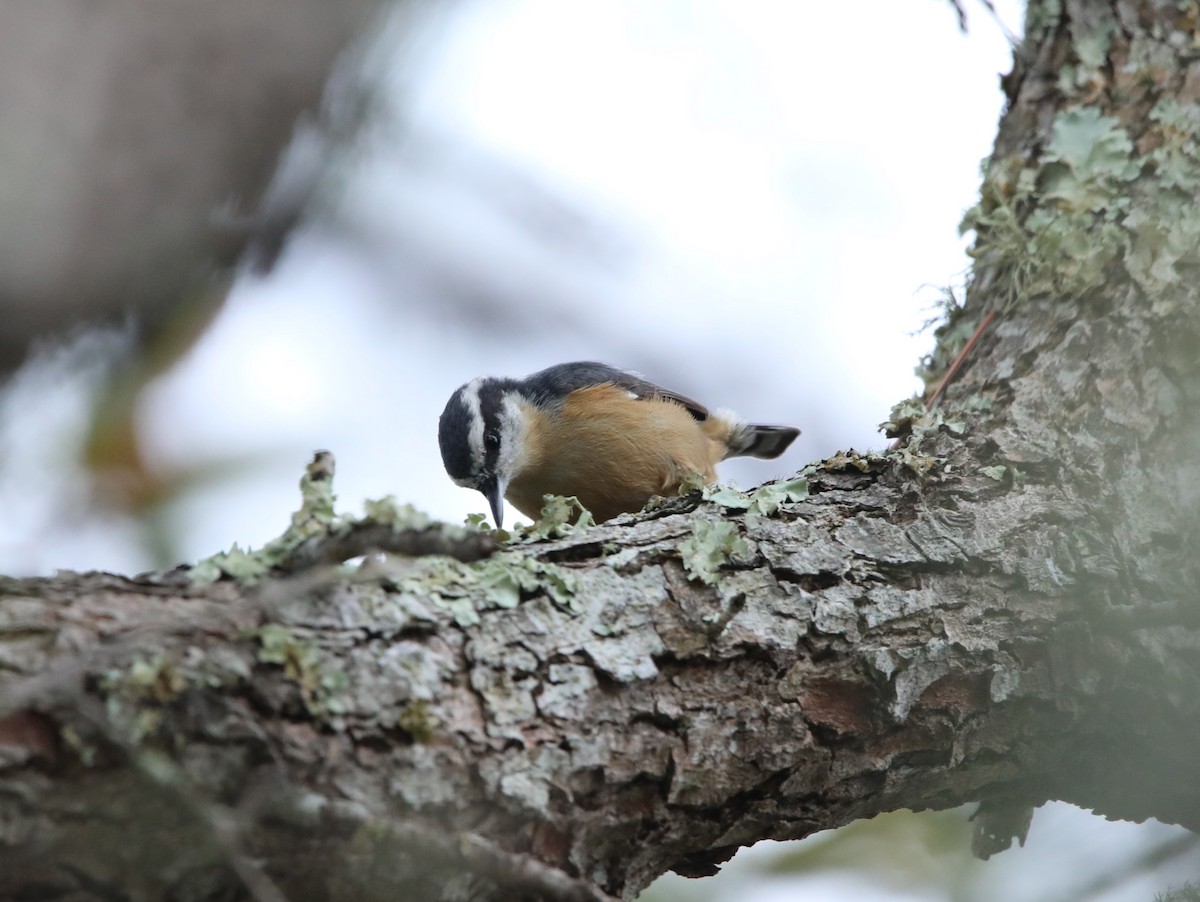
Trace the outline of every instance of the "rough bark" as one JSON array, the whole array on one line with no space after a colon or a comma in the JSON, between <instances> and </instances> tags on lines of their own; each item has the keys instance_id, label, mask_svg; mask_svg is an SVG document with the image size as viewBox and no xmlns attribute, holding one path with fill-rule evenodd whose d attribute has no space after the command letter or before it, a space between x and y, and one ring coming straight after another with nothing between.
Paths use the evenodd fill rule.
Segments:
<instances>
[{"instance_id":1,"label":"rough bark","mask_svg":"<svg viewBox=\"0 0 1200 902\"><path fill-rule=\"evenodd\" d=\"M807 471L808 490L677 499L633 518L517 544L482 562L390 557L349 576L321 571L196 585L185 571L134 579L87 573L0 583L0 896L30 898L429 898L630 898L666 868L702 875L744 843L801 836L894 808L942 808L981 798L1017 804L1062 798L1114 817L1200 825L1200 658L1200 459L1197 261L1200 114L1195 3L1034 3L980 205L971 213L977 266L965 304L951 313L931 368L938 371L990 312L994 317L935 411L897 410L901 446L884 456L839 455Z\"/></svg>"}]
</instances>

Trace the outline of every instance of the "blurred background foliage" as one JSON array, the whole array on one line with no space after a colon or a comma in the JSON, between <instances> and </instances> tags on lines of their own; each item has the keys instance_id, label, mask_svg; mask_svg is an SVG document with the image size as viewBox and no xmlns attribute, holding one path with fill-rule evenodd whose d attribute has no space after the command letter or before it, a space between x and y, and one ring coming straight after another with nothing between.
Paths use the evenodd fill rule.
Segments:
<instances>
[{"instance_id":1,"label":"blurred background foliage","mask_svg":"<svg viewBox=\"0 0 1200 902\"><path fill-rule=\"evenodd\" d=\"M304 461L317 446L336 452L343 507L391 493L452 521L479 509L479 498L445 479L434 439L437 414L455 386L479 373L522 374L560 360L594 358L631 368L713 405L804 428L802 440L778 463L732 461L724 477L752 485L847 447L881 447L876 427L893 403L921 389L912 369L932 344L920 326L963 282L966 260L957 220L972 202L1001 104L997 75L1006 70L1021 3L868 0L855 5L718 0L490 0L3 0L0 20L0 573L23 575L67 568L135 572L267 540L284 529ZM797 843L756 845L709 880L663 877L644 900L1146 899L1197 874L1193 837L1165 825L1110 824L1064 804L1039 811L1027 846L982 863L969 859L967 812L898 812Z\"/></svg>"}]
</instances>

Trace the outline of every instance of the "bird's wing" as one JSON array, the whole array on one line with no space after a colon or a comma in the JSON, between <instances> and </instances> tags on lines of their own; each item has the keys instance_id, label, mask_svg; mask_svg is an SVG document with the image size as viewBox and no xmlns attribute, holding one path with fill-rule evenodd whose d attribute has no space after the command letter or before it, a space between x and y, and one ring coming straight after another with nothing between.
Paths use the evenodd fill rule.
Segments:
<instances>
[{"instance_id":1,"label":"bird's wing","mask_svg":"<svg viewBox=\"0 0 1200 902\"><path fill-rule=\"evenodd\" d=\"M548 404L557 398L562 398L571 392L599 384L612 383L628 391L635 397L641 399L661 399L680 404L698 421L705 421L710 413L705 406L688 397L664 388L637 375L602 363L588 361L555 365L526 377L525 384L533 391L535 403Z\"/></svg>"}]
</instances>

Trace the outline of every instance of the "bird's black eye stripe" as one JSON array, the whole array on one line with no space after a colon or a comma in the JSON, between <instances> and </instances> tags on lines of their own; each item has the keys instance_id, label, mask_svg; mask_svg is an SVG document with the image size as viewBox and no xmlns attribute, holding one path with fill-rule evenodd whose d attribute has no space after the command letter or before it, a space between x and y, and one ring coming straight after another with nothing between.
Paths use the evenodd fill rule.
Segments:
<instances>
[{"instance_id":1,"label":"bird's black eye stripe","mask_svg":"<svg viewBox=\"0 0 1200 902\"><path fill-rule=\"evenodd\" d=\"M500 437L497 431L493 430L490 430L484 434L484 443L487 450L497 450L500 446Z\"/></svg>"}]
</instances>

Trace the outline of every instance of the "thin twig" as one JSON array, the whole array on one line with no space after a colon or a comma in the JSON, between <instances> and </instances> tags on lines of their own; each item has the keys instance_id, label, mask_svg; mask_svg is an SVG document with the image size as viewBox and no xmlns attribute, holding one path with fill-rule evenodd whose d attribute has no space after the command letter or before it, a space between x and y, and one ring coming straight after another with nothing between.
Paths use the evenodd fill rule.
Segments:
<instances>
[{"instance_id":1,"label":"thin twig","mask_svg":"<svg viewBox=\"0 0 1200 902\"><path fill-rule=\"evenodd\" d=\"M994 310L988 312L967 342L954 359L926 404L928 410L933 410L942 393L957 373L961 366L976 344L983 333L994 318L996 314Z\"/></svg>"},{"instance_id":2,"label":"thin twig","mask_svg":"<svg viewBox=\"0 0 1200 902\"><path fill-rule=\"evenodd\" d=\"M454 527L432 526L422 529L395 530L391 525L365 520L354 524L344 531L335 531L312 538L292 550L276 569L291 574L318 566L334 564L377 551L413 556L444 555L468 563L488 557L500 547L499 540L489 533L472 532Z\"/></svg>"}]
</instances>

